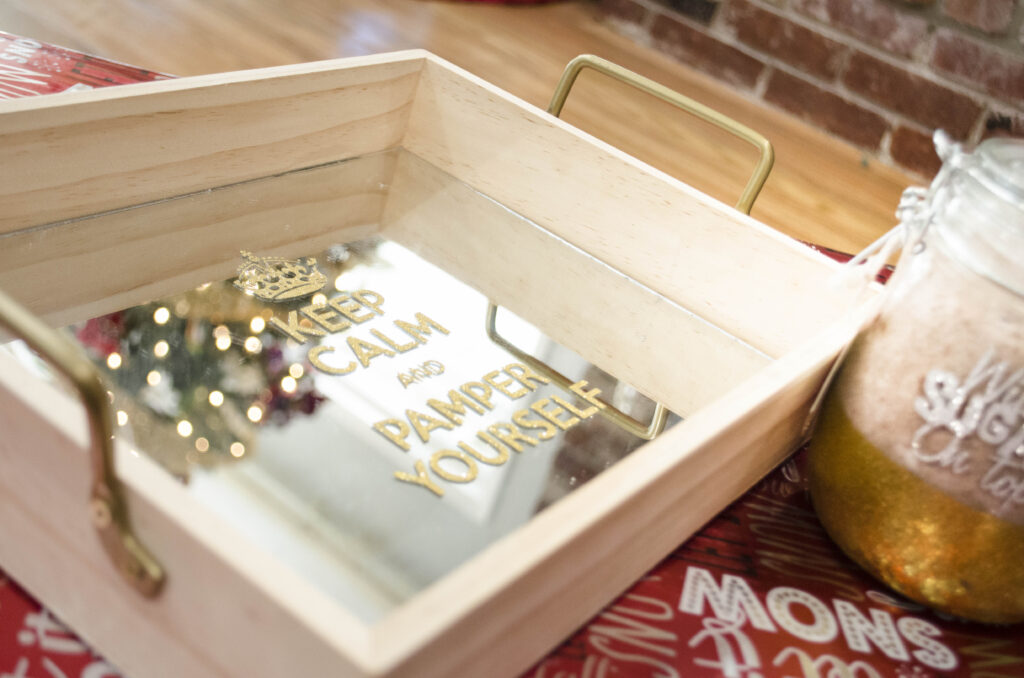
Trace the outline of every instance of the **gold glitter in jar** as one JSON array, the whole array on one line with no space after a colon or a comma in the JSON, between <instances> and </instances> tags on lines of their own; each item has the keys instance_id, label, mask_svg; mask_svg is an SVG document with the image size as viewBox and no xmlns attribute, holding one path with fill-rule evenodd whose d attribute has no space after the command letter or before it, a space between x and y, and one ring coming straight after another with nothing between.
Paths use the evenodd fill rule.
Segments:
<instances>
[{"instance_id":1,"label":"gold glitter in jar","mask_svg":"<svg viewBox=\"0 0 1024 678\"><path fill-rule=\"evenodd\" d=\"M1024 619L1024 528L963 504L888 458L856 430L833 393L827 400L817 432L812 439L809 474L814 505L828 533L853 560L904 595L954 615L995 623L1013 623Z\"/></svg>"}]
</instances>

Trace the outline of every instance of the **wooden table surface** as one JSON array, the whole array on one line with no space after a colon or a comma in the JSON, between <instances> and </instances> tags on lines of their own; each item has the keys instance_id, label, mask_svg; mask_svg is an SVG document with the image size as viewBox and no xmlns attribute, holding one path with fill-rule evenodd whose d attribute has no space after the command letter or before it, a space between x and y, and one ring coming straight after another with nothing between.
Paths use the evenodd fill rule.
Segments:
<instances>
[{"instance_id":1,"label":"wooden table surface","mask_svg":"<svg viewBox=\"0 0 1024 678\"><path fill-rule=\"evenodd\" d=\"M605 27L592 4L575 1L536 6L508 6L420 0L162 0L4 0L0 5L0 29L174 75L191 75L423 47L540 107L545 107L565 63L579 53L593 53L621 64L726 113L766 135L775 145L777 158L774 170L752 213L756 218L794 237L851 252L862 247L894 224L893 211L903 188L921 180L867 158L856 149L806 125L791 116L747 99L740 93ZM566 120L730 204L735 202L757 157L751 147L665 104L588 71L582 75L562 115Z\"/></svg>"}]
</instances>

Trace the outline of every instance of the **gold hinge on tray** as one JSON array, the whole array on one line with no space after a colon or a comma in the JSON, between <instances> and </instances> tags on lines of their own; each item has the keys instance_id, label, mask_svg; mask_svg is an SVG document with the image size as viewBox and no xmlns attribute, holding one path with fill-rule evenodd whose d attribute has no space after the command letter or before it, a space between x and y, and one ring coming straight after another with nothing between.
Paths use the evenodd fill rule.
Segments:
<instances>
[{"instance_id":1,"label":"gold hinge on tray","mask_svg":"<svg viewBox=\"0 0 1024 678\"><path fill-rule=\"evenodd\" d=\"M667 87L604 59L591 55L579 55L566 66L548 107L548 112L557 117L561 112L576 79L584 68L590 68L667 102L754 145L759 151L758 162L736 206L741 212L749 213L771 170L774 160L774 151L769 141L762 135L721 113ZM602 415L626 431L643 439L650 440L657 436L665 427L668 415L667 407L659 401L650 422L645 424L607 403L601 411ZM573 382L545 363L510 343L497 332L496 321L498 306L490 302L486 317L486 331L491 340L549 378L561 387L567 389Z\"/></svg>"},{"instance_id":2,"label":"gold hinge on tray","mask_svg":"<svg viewBox=\"0 0 1024 678\"><path fill-rule=\"evenodd\" d=\"M132 533L127 508L114 472L112 419L107 389L97 369L68 339L52 329L0 290L0 326L22 339L52 367L67 378L75 388L85 408L89 425L92 478L90 502L91 517L105 549L124 578L142 595L152 597L158 593L164 579L163 569Z\"/></svg>"}]
</instances>

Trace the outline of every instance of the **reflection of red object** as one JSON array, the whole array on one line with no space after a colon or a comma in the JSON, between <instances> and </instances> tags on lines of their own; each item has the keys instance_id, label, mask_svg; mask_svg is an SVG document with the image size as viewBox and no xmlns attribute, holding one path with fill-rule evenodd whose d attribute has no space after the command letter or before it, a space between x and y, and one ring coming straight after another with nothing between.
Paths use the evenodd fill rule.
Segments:
<instances>
[{"instance_id":1,"label":"reflection of red object","mask_svg":"<svg viewBox=\"0 0 1024 678\"><path fill-rule=\"evenodd\" d=\"M124 320L123 313L117 312L112 314L88 320L76 333L77 338L83 345L96 351L97 355L104 356L120 349L121 340L124 330Z\"/></svg>"}]
</instances>

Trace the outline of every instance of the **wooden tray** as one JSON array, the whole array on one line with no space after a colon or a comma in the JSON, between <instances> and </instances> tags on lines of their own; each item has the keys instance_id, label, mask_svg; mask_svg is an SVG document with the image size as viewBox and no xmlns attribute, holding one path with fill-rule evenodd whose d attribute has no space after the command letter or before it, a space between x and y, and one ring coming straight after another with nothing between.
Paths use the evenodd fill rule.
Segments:
<instances>
[{"instance_id":1,"label":"wooden tray","mask_svg":"<svg viewBox=\"0 0 1024 678\"><path fill-rule=\"evenodd\" d=\"M166 81L0 103L0 287L55 327L234 275L239 249L296 257L340 241L381 234L420 254L686 419L419 593L377 623L366 624L267 552L211 516L177 481L145 457L118 449L116 470L135 533L167 573L162 589L150 599L138 594L110 564L86 507L90 482L89 427L76 400L0 353L0 564L130 676L509 675L526 668L785 457L803 437L812 404L829 367L856 327L860 312L826 284L836 267L830 260L425 52L411 52Z\"/></svg>"}]
</instances>

